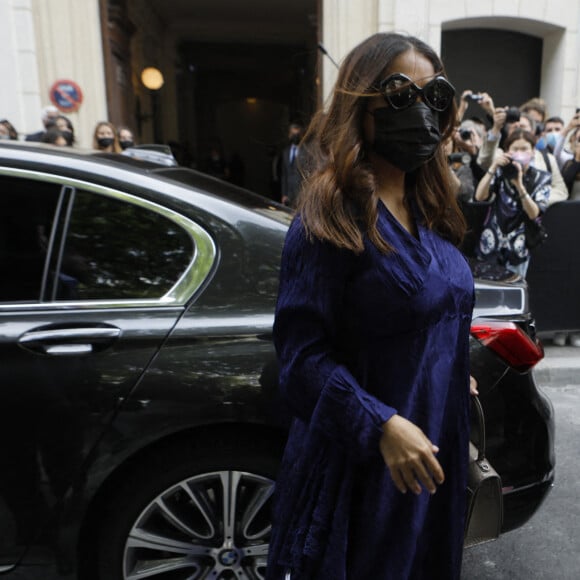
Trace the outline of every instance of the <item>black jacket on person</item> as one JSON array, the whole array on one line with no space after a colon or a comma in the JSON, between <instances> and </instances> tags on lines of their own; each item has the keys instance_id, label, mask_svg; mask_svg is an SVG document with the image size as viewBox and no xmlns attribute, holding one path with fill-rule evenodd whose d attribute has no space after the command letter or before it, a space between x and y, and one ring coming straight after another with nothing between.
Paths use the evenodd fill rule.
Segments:
<instances>
[{"instance_id":1,"label":"black jacket on person","mask_svg":"<svg viewBox=\"0 0 580 580\"><path fill-rule=\"evenodd\" d=\"M295 150L292 160L291 155L293 145L289 145L283 149L281 156L281 199L288 198L288 202L291 207L295 207L302 182L302 175L299 168L298 158L300 150L300 146L294 144Z\"/></svg>"}]
</instances>

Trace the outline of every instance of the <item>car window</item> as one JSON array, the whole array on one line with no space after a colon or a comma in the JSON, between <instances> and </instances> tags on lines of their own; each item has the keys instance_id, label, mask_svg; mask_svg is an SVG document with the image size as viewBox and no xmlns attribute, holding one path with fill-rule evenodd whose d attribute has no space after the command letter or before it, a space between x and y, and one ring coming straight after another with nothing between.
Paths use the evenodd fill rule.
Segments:
<instances>
[{"instance_id":1,"label":"car window","mask_svg":"<svg viewBox=\"0 0 580 580\"><path fill-rule=\"evenodd\" d=\"M0 176L0 302L36 302L40 300L46 253L61 189L60 185L16 177Z\"/></svg>"},{"instance_id":2,"label":"car window","mask_svg":"<svg viewBox=\"0 0 580 580\"><path fill-rule=\"evenodd\" d=\"M76 190L59 271L56 300L101 300L152 299L163 297L178 281L193 259L194 245L191 236L177 224L163 215L125 200L81 190Z\"/></svg>"}]
</instances>

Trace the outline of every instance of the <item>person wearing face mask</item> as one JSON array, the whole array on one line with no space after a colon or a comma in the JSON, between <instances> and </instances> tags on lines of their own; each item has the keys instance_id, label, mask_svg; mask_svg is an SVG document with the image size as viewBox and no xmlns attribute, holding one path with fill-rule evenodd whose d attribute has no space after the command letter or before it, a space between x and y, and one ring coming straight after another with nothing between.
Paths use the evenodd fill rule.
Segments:
<instances>
[{"instance_id":1,"label":"person wearing face mask","mask_svg":"<svg viewBox=\"0 0 580 580\"><path fill-rule=\"evenodd\" d=\"M103 152L110 153L120 153L122 150L118 140L117 132L115 127L112 123L105 121L101 121L96 125L93 136L93 149Z\"/></svg>"},{"instance_id":2,"label":"person wearing face mask","mask_svg":"<svg viewBox=\"0 0 580 580\"><path fill-rule=\"evenodd\" d=\"M63 115L59 115L55 120L55 127L61 134L64 138L66 142L66 146L72 147L74 143L75 139L74 134L74 128L72 123L69 118Z\"/></svg>"},{"instance_id":3,"label":"person wearing face mask","mask_svg":"<svg viewBox=\"0 0 580 580\"><path fill-rule=\"evenodd\" d=\"M393 33L377 33L361 43L345 57L327 111L316 114L304 138L310 158L296 212L283 249L274 336L280 367L280 390L293 418L275 492L272 530L266 579L291 580L342 578L384 580L459 579L462 555L468 456L470 387L469 364L469 335L474 297L473 279L467 262L457 248L466 226L454 195L443 143L453 135L456 116L454 91L435 52L418 38Z\"/></svg>"},{"instance_id":4,"label":"person wearing face mask","mask_svg":"<svg viewBox=\"0 0 580 580\"><path fill-rule=\"evenodd\" d=\"M522 129L516 129L506 138L505 145L507 152L496 158L479 183L475 195L475 201L490 201L491 205L483 226L477 250L478 259L499 264L525 278L530 258L529 250L526 244L525 225L525 216L532 220L540 220L547 207L550 194L551 177L549 173L538 169L532 165L535 141L533 134Z\"/></svg>"},{"instance_id":5,"label":"person wearing face mask","mask_svg":"<svg viewBox=\"0 0 580 580\"><path fill-rule=\"evenodd\" d=\"M125 126L121 126L118 128L119 142L120 146L123 151L127 149L135 146L135 142L134 135L132 131L129 127Z\"/></svg>"},{"instance_id":6,"label":"person wearing face mask","mask_svg":"<svg viewBox=\"0 0 580 580\"><path fill-rule=\"evenodd\" d=\"M564 122L560 117L551 117L546 120L542 134L536 143L536 148L540 151L544 150L554 155L557 148L563 136ZM559 159L558 161L561 168L561 165Z\"/></svg>"},{"instance_id":7,"label":"person wearing face mask","mask_svg":"<svg viewBox=\"0 0 580 580\"><path fill-rule=\"evenodd\" d=\"M496 115L494 123L494 130L502 133L501 147L497 145L500 141L487 139L482 148L483 156L481 152L478 161L483 169L489 170L493 162L503 158L506 140L514 131L524 130L535 136L536 130L536 120L529 114L524 112L520 114L519 120L508 123L505 122L506 116ZM541 146L541 150L536 148L536 140L534 136L534 144L532 165L537 169L550 173L550 194L548 206L566 200L569 194L563 179L557 159L558 154L554 155Z\"/></svg>"}]
</instances>

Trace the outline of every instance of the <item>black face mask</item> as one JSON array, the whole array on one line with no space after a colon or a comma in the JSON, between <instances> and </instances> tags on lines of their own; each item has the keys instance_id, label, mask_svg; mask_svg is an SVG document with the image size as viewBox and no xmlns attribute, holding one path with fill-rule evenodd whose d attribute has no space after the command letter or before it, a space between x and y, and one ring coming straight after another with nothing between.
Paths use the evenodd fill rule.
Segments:
<instances>
[{"instance_id":1,"label":"black face mask","mask_svg":"<svg viewBox=\"0 0 580 580\"><path fill-rule=\"evenodd\" d=\"M134 146L134 142L131 140L121 140L120 143L121 148L124 150L128 148L130 148Z\"/></svg>"},{"instance_id":2,"label":"black face mask","mask_svg":"<svg viewBox=\"0 0 580 580\"><path fill-rule=\"evenodd\" d=\"M97 141L99 147L104 149L109 147L110 146L114 143L114 139L112 138L98 138Z\"/></svg>"},{"instance_id":3,"label":"black face mask","mask_svg":"<svg viewBox=\"0 0 580 580\"><path fill-rule=\"evenodd\" d=\"M289 139L291 144L297 145L300 143L301 137L299 134L294 134Z\"/></svg>"},{"instance_id":4,"label":"black face mask","mask_svg":"<svg viewBox=\"0 0 580 580\"><path fill-rule=\"evenodd\" d=\"M375 134L373 148L375 152L406 173L414 171L433 157L441 140L438 114L423 103L418 101L404 110L396 110L391 107L377 108L373 113Z\"/></svg>"}]
</instances>

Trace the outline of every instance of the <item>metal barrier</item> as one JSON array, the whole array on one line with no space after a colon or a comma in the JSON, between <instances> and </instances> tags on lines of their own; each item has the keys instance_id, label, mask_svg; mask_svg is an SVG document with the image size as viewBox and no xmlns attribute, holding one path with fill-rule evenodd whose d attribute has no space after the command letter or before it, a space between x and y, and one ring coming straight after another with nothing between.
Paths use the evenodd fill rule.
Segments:
<instances>
[{"instance_id":1,"label":"metal barrier","mask_svg":"<svg viewBox=\"0 0 580 580\"><path fill-rule=\"evenodd\" d=\"M533 250L526 279L528 284L531 311L536 321L537 331L544 332L580 330L580 199L558 203L549 207L543 218L543 223L549 232L549 238L544 244Z\"/></svg>"}]
</instances>

